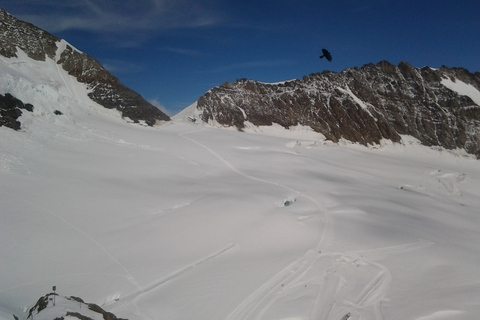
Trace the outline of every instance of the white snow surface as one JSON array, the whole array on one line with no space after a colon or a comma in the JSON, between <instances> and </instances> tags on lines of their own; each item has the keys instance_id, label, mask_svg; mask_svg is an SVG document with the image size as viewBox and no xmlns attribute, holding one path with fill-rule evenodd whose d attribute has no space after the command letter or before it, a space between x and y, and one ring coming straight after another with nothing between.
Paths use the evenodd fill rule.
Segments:
<instances>
[{"instance_id":1,"label":"white snow surface","mask_svg":"<svg viewBox=\"0 0 480 320\"><path fill-rule=\"evenodd\" d=\"M18 59L0 58L0 89L34 105L34 113L23 111L21 132L0 126L0 319L26 318L26 310L55 285L60 295L81 297L85 301L97 304L121 318L136 319L234 320L245 319L377 319L401 320L476 319L480 313L480 166L478 160L463 154L423 147L406 137L404 144L390 144L369 148L353 144L333 144L300 128L289 130L270 128L268 132L252 128L251 132L240 132L191 123L181 114L170 123L153 128L126 123L116 111L106 110L88 99L86 89L51 61L35 62L20 54ZM34 316L36 320L50 319L60 304ZM53 110L62 110L63 116L54 115Z\"/></svg>"},{"instance_id":2,"label":"white snow surface","mask_svg":"<svg viewBox=\"0 0 480 320\"><path fill-rule=\"evenodd\" d=\"M453 80L449 78L444 78L441 82L442 84L453 91L457 92L459 95L463 95L468 96L472 99L474 103L480 106L480 91L472 85L464 82L458 79L455 79L455 81L451 81Z\"/></svg>"}]
</instances>

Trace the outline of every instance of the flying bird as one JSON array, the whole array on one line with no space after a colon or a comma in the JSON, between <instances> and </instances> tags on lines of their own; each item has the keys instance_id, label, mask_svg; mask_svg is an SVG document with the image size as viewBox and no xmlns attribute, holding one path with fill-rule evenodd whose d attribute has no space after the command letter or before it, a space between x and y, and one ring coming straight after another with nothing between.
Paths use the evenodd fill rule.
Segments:
<instances>
[{"instance_id":1,"label":"flying bird","mask_svg":"<svg viewBox=\"0 0 480 320\"><path fill-rule=\"evenodd\" d=\"M331 62L332 61L332 57L329 51L325 49L322 49L322 51L323 55L319 57L320 59L324 57L329 61Z\"/></svg>"}]
</instances>

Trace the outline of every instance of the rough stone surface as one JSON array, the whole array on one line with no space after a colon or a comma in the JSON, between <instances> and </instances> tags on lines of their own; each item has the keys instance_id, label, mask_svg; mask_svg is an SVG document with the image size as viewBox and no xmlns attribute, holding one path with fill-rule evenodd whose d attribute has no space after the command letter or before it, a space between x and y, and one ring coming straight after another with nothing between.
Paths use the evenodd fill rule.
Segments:
<instances>
[{"instance_id":1,"label":"rough stone surface","mask_svg":"<svg viewBox=\"0 0 480 320\"><path fill-rule=\"evenodd\" d=\"M422 144L429 146L439 146L449 149L462 148L480 158L480 107L470 97L460 95L441 84L442 79L459 80L480 90L480 73L471 73L465 69L443 67L437 70L428 67L415 68L403 61L397 66L381 60L378 64L368 64L360 68L347 69L340 73L328 71L307 76L302 79L278 84L268 84L240 78L236 83L226 83L209 91L198 100L197 106L204 121L215 121L226 126L234 126L242 131L246 121L258 125L270 125L275 122L287 128L298 124L308 126L334 142L344 139L366 145L380 143L381 139L386 139L396 142L400 141L400 135L410 135L420 140Z\"/></svg>"},{"instance_id":2,"label":"rough stone surface","mask_svg":"<svg viewBox=\"0 0 480 320\"><path fill-rule=\"evenodd\" d=\"M22 114L22 109L32 112L33 110L33 105L29 104L25 104L20 100L14 97L11 94L7 93L4 96L0 94L0 127L5 126L15 130L20 130L22 124L17 120Z\"/></svg>"}]
</instances>

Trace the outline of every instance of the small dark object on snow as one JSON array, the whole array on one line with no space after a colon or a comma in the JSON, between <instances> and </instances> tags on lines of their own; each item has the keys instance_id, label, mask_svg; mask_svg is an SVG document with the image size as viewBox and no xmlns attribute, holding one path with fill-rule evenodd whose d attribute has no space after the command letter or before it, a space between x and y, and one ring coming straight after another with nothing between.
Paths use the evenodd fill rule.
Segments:
<instances>
[{"instance_id":1,"label":"small dark object on snow","mask_svg":"<svg viewBox=\"0 0 480 320\"><path fill-rule=\"evenodd\" d=\"M319 57L320 59L324 57L329 61L331 62L332 61L332 57L329 51L325 49L322 49L322 51L323 55Z\"/></svg>"},{"instance_id":2,"label":"small dark object on snow","mask_svg":"<svg viewBox=\"0 0 480 320\"><path fill-rule=\"evenodd\" d=\"M55 110L54 113L56 115L63 115L63 113L61 111L57 110Z\"/></svg>"},{"instance_id":3,"label":"small dark object on snow","mask_svg":"<svg viewBox=\"0 0 480 320\"><path fill-rule=\"evenodd\" d=\"M342 316L341 320L347 320L351 317L351 313L350 312L348 313L343 317Z\"/></svg>"}]
</instances>

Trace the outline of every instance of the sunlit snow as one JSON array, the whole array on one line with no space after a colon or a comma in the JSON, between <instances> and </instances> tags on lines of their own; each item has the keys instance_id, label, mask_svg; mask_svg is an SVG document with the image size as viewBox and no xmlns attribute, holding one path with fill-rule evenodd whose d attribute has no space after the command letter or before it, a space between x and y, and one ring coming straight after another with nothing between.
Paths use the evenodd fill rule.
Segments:
<instances>
[{"instance_id":1,"label":"sunlit snow","mask_svg":"<svg viewBox=\"0 0 480 320\"><path fill-rule=\"evenodd\" d=\"M443 78L441 82L443 85L461 95L469 96L477 105L480 105L480 91L470 84L468 84L462 81L457 79L454 81L448 78Z\"/></svg>"},{"instance_id":2,"label":"sunlit snow","mask_svg":"<svg viewBox=\"0 0 480 320\"><path fill-rule=\"evenodd\" d=\"M25 319L24 311L55 286L60 295L80 297L124 318L135 319L235 320L244 319L344 319L348 313L351 319L475 319L480 313L480 166L478 160L463 153L427 148L404 136L404 144L386 144L369 148L353 144L335 144L301 127L286 130L280 127L258 128L250 125L244 133L189 122L187 116L196 110L194 106L170 122L154 128L127 123L116 111L106 110L88 99L86 88L68 75L51 60L35 62L20 54L18 59L0 58L0 90L35 106L34 113L24 112L20 133L0 126L0 318L12 320L12 313ZM48 315L58 306L49 305ZM63 115L54 115L54 110L61 110Z\"/></svg>"}]
</instances>

